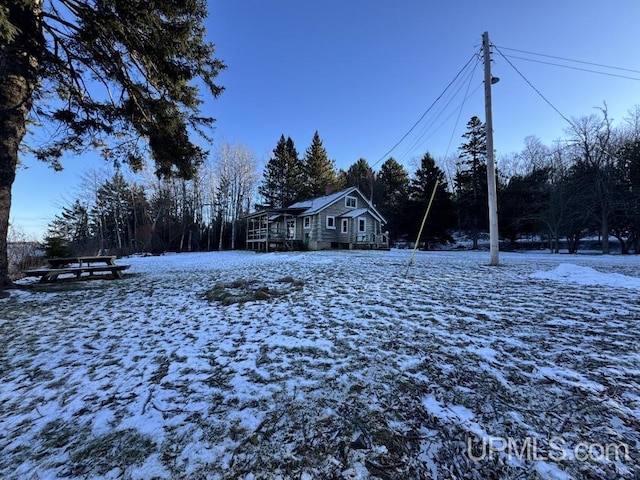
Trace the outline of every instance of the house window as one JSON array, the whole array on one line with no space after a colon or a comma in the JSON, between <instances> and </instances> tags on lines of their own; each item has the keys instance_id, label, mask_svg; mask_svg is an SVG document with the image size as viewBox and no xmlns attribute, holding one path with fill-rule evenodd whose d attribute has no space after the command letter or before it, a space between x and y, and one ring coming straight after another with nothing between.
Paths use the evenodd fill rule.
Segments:
<instances>
[{"instance_id":1,"label":"house window","mask_svg":"<svg viewBox=\"0 0 640 480\"><path fill-rule=\"evenodd\" d=\"M366 231L366 219L364 218L359 218L358 223L358 232L361 233L365 233Z\"/></svg>"},{"instance_id":2,"label":"house window","mask_svg":"<svg viewBox=\"0 0 640 480\"><path fill-rule=\"evenodd\" d=\"M335 217L333 216L327 216L326 219L326 228L329 229L335 229L336 227L335 221Z\"/></svg>"},{"instance_id":3,"label":"house window","mask_svg":"<svg viewBox=\"0 0 640 480\"><path fill-rule=\"evenodd\" d=\"M349 224L348 223L348 219L342 219L341 226L341 233L345 234L348 233L348 228Z\"/></svg>"},{"instance_id":4,"label":"house window","mask_svg":"<svg viewBox=\"0 0 640 480\"><path fill-rule=\"evenodd\" d=\"M308 216L303 218L303 228L306 229L310 229L311 227L311 217Z\"/></svg>"},{"instance_id":5,"label":"house window","mask_svg":"<svg viewBox=\"0 0 640 480\"><path fill-rule=\"evenodd\" d=\"M348 196L346 197L345 198L345 206L348 208L357 208L357 199L356 197Z\"/></svg>"}]
</instances>

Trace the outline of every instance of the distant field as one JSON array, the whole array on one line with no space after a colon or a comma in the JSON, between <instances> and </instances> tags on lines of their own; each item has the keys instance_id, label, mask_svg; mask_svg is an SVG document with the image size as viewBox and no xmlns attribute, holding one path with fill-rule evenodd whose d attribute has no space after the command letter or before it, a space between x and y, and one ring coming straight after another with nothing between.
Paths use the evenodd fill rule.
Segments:
<instances>
[{"instance_id":1,"label":"distant field","mask_svg":"<svg viewBox=\"0 0 640 480\"><path fill-rule=\"evenodd\" d=\"M409 249L386 252L326 252L281 254L223 253L180 254L118 260L132 265L124 279L28 285L0 301L0 477L8 479L102 478L149 479L258 479L637 478L640 467L640 257L534 254L501 254L501 267L487 267L487 252L419 252L412 267L408 269ZM531 275L549 271L547 280Z\"/></svg>"}]
</instances>

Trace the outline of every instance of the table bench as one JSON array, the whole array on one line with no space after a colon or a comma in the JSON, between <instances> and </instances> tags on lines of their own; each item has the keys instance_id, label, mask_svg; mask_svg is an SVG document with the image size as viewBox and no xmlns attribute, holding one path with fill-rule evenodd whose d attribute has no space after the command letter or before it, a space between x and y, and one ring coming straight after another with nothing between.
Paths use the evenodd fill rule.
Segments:
<instances>
[{"instance_id":1,"label":"table bench","mask_svg":"<svg viewBox=\"0 0 640 480\"><path fill-rule=\"evenodd\" d=\"M68 274L74 274L78 280L84 272L92 276L97 272L110 272L113 279L122 278L124 270L130 268L130 265L115 265L116 256L82 256L80 257L52 258L47 260L49 266L35 269L25 270L23 272L25 276L40 277L40 283L47 283L57 281L59 275ZM93 265L93 264L105 263L105 265Z\"/></svg>"}]
</instances>

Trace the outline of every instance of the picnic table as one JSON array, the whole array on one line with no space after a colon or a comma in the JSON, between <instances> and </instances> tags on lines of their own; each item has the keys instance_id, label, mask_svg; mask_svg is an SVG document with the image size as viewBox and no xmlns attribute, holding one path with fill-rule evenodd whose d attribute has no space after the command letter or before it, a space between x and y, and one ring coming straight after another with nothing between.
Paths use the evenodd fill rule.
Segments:
<instances>
[{"instance_id":1,"label":"picnic table","mask_svg":"<svg viewBox=\"0 0 640 480\"><path fill-rule=\"evenodd\" d=\"M74 274L78 280L83 273L87 273L91 276L98 272L110 272L113 279L122 278L124 270L130 268L130 265L118 264L115 263L116 256L98 256L59 257L47 259L48 266L40 268L27 270L22 271L27 276L40 277L40 283L47 283L57 281L59 275L68 274Z\"/></svg>"}]
</instances>

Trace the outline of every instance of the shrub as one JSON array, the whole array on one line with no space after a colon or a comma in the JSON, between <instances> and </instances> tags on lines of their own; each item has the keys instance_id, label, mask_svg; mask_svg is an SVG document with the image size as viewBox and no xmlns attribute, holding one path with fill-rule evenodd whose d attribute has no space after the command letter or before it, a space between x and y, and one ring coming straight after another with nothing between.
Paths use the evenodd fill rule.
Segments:
<instances>
[{"instance_id":1,"label":"shrub","mask_svg":"<svg viewBox=\"0 0 640 480\"><path fill-rule=\"evenodd\" d=\"M75 255L75 252L69 244L67 240L62 237L58 236L45 236L44 246L45 252L47 257L70 257Z\"/></svg>"}]
</instances>

